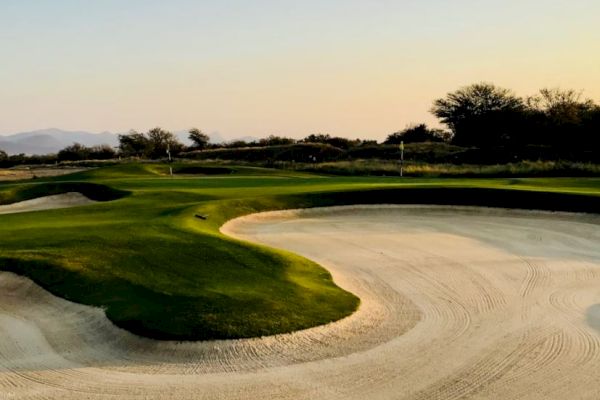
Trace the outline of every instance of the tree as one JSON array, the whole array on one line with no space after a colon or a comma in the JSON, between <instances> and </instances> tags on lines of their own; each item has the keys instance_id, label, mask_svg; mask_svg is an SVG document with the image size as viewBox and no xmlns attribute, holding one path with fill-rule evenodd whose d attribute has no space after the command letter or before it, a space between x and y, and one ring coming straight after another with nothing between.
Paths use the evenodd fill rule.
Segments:
<instances>
[{"instance_id":1,"label":"tree","mask_svg":"<svg viewBox=\"0 0 600 400\"><path fill-rule=\"evenodd\" d=\"M96 160L105 160L112 159L116 158L116 153L114 149L110 146L106 144L101 145L96 145L89 148L88 147L89 159Z\"/></svg>"},{"instance_id":2,"label":"tree","mask_svg":"<svg viewBox=\"0 0 600 400\"><path fill-rule=\"evenodd\" d=\"M59 161L74 161L85 160L89 158L89 152L90 154L89 148L79 143L75 143L72 145L66 147L58 152L57 156Z\"/></svg>"},{"instance_id":3,"label":"tree","mask_svg":"<svg viewBox=\"0 0 600 400\"><path fill-rule=\"evenodd\" d=\"M146 152L146 156L153 159L167 157L167 148L173 156L182 151L183 146L177 139L174 134L159 127L157 127L148 131L146 135L148 143L148 147Z\"/></svg>"},{"instance_id":4,"label":"tree","mask_svg":"<svg viewBox=\"0 0 600 400\"><path fill-rule=\"evenodd\" d=\"M328 134L312 134L301 140L301 141L305 143L328 143L329 140L331 140L331 136Z\"/></svg>"},{"instance_id":5,"label":"tree","mask_svg":"<svg viewBox=\"0 0 600 400\"><path fill-rule=\"evenodd\" d=\"M445 98L435 100L431 112L450 128L453 134L453 142L458 145L484 147L501 144L505 144L518 137L522 122L524 106L523 100L515 96L510 90L497 87L489 83L477 83L448 94Z\"/></svg>"},{"instance_id":6,"label":"tree","mask_svg":"<svg viewBox=\"0 0 600 400\"><path fill-rule=\"evenodd\" d=\"M57 157L58 161L68 161L91 160L103 160L116 158L116 153L112 147L106 144L87 147L79 143L75 143L72 145L66 147L58 152Z\"/></svg>"},{"instance_id":7,"label":"tree","mask_svg":"<svg viewBox=\"0 0 600 400\"><path fill-rule=\"evenodd\" d=\"M573 90L550 89L546 88L539 91L539 93L526 99L529 127L532 142L553 145L564 145L572 147L587 147L596 145L599 141L597 119L600 114L600 106L596 105L591 99L584 99L581 92Z\"/></svg>"},{"instance_id":8,"label":"tree","mask_svg":"<svg viewBox=\"0 0 600 400\"><path fill-rule=\"evenodd\" d=\"M260 139L258 143L259 146L268 146L283 145L287 145L294 144L295 140L291 138L284 137L272 135L271 135L266 138Z\"/></svg>"},{"instance_id":9,"label":"tree","mask_svg":"<svg viewBox=\"0 0 600 400\"><path fill-rule=\"evenodd\" d=\"M222 144L222 147L229 148L239 148L250 147L254 145L254 142L248 142L244 140L238 139L239 140L235 140L227 142Z\"/></svg>"},{"instance_id":10,"label":"tree","mask_svg":"<svg viewBox=\"0 0 600 400\"><path fill-rule=\"evenodd\" d=\"M401 131L390 134L384 142L384 144L399 144L402 140L406 143L425 142L439 142L444 141L445 133L444 131L437 129L429 129L426 124L419 124L417 125L412 125Z\"/></svg>"},{"instance_id":11,"label":"tree","mask_svg":"<svg viewBox=\"0 0 600 400\"><path fill-rule=\"evenodd\" d=\"M4 150L0 149L0 167L5 167L10 166L10 159L8 155Z\"/></svg>"},{"instance_id":12,"label":"tree","mask_svg":"<svg viewBox=\"0 0 600 400\"><path fill-rule=\"evenodd\" d=\"M119 150L122 155L127 156L141 157L144 156L149 146L149 142L145 135L134 130L130 130L128 134L120 135L118 136L119 142Z\"/></svg>"},{"instance_id":13,"label":"tree","mask_svg":"<svg viewBox=\"0 0 600 400\"><path fill-rule=\"evenodd\" d=\"M188 138L193 142L192 147L195 149L201 150L205 149L208 145L210 140L209 136L205 134L197 128L193 128L188 131L189 135Z\"/></svg>"},{"instance_id":14,"label":"tree","mask_svg":"<svg viewBox=\"0 0 600 400\"><path fill-rule=\"evenodd\" d=\"M146 157L155 159L167 157L167 149L169 149L172 155L176 155L183 150L183 146L172 133L157 127L152 129L145 134L137 132L133 130L125 135L119 135L119 147L121 154L127 156Z\"/></svg>"},{"instance_id":15,"label":"tree","mask_svg":"<svg viewBox=\"0 0 600 400\"><path fill-rule=\"evenodd\" d=\"M346 138L340 137L333 137L328 134L311 134L300 141L306 143L319 143L328 144L335 147L342 149L346 149L358 146L362 143L359 139L355 140L351 140Z\"/></svg>"}]
</instances>

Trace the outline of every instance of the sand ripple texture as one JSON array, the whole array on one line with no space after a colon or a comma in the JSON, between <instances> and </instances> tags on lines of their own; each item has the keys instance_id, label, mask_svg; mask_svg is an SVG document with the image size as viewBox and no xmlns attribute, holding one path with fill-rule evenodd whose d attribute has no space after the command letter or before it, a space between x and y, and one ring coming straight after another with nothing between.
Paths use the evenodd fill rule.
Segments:
<instances>
[{"instance_id":1,"label":"sand ripple texture","mask_svg":"<svg viewBox=\"0 0 600 400\"><path fill-rule=\"evenodd\" d=\"M361 308L353 315L335 323L290 334L245 340L192 343L160 342L134 336L113 326L100 309L79 305L52 296L24 277L0 272L0 399L366 399L600 399L600 341L598 305L600 301L600 219L586 215L465 208L402 206L358 206L265 213L232 220L221 229L229 235L298 253L322 264L331 271L337 283L361 297Z\"/></svg>"}]
</instances>

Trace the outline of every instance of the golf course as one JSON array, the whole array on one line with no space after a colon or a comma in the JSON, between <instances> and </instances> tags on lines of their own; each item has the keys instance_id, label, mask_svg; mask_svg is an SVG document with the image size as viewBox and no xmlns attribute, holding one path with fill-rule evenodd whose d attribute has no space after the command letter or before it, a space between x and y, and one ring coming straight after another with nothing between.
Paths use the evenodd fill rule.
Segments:
<instances>
[{"instance_id":1,"label":"golf course","mask_svg":"<svg viewBox=\"0 0 600 400\"><path fill-rule=\"evenodd\" d=\"M195 340L254 337L295 331L341 319L356 310L360 301L356 296L336 286L327 271L310 261L287 252L235 240L219 233L219 227L232 218L263 211L349 204L390 203L496 205L569 211L591 211L600 204L600 179L455 180L329 177L267 169L175 166L175 178L168 175L168 166L159 164L124 164L33 182L4 184L0 186L0 203L10 203L63 193L78 192L98 202L92 206L63 210L2 216L0 269L18 273L28 277L52 293L75 302L104 308L109 319L119 326L140 335L158 339Z\"/></svg>"},{"instance_id":2,"label":"golf course","mask_svg":"<svg viewBox=\"0 0 600 400\"><path fill-rule=\"evenodd\" d=\"M5 339L0 346L0 389L24 398L40 396L158 396L164 398L192 398L201 389L207 398L315 398L363 398L369 393L376 398L388 398L402 388L403 398L492 397L501 393L507 398L543 398L583 387L578 398L595 398L594 375L600 364L599 305L600 263L600 178L445 178L344 177L255 167L196 163L124 163L53 177L0 183L0 331ZM562 381L555 379L562 369L568 371ZM529 389L542 382L546 391Z\"/></svg>"},{"instance_id":3,"label":"golf course","mask_svg":"<svg viewBox=\"0 0 600 400\"><path fill-rule=\"evenodd\" d=\"M0 1L0 81L0 400L600 400L600 56L599 1L303 1L52 1Z\"/></svg>"}]
</instances>

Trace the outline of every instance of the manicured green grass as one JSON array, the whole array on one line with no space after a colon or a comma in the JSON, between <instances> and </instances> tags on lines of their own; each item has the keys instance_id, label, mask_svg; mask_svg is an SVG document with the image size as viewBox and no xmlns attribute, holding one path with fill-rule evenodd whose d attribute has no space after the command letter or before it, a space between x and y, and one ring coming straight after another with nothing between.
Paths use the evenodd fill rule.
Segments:
<instances>
[{"instance_id":1,"label":"manicured green grass","mask_svg":"<svg viewBox=\"0 0 600 400\"><path fill-rule=\"evenodd\" d=\"M220 234L218 228L229 219L258 211L343 204L384 203L469 204L600 212L600 179L544 178L514 179L409 179L374 177L329 177L300 172L230 166L226 168L189 164L174 164L175 177L168 176L168 166L160 164L124 164L43 180L0 184L0 203L7 203L55 193L80 191L102 202L85 207L20 214L0 215L0 268L28 276L53 293L76 302L103 307L108 317L118 325L138 334L161 339L187 340L252 337L293 331L337 320L352 313L358 307L359 299L335 285L327 271L310 261L290 253L238 241ZM210 215L207 220L194 218L197 213Z\"/></svg>"}]
</instances>

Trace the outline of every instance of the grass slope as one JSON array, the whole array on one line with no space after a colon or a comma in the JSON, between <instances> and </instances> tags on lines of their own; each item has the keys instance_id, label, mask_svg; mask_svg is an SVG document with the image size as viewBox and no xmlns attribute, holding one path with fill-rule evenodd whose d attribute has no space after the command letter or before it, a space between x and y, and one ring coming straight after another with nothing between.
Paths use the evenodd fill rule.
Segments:
<instances>
[{"instance_id":1,"label":"grass slope","mask_svg":"<svg viewBox=\"0 0 600 400\"><path fill-rule=\"evenodd\" d=\"M293 331L337 320L352 313L360 300L333 284L330 273L311 261L289 253L234 240L219 233L218 228L229 219L258 211L343 204L385 203L479 204L484 205L600 212L600 179L413 179L354 177L327 177L304 173L245 167L213 168L205 165L175 164L176 178L168 177L168 166L157 164L128 164L101 168L65 176L29 182L0 184L0 204L44 195L78 190L97 200L113 200L84 207L0 216L0 268L26 275L53 293L76 302L103 307L108 317L118 325L141 335L162 339L190 340L252 337ZM208 221L195 218L195 213L209 214Z\"/></svg>"}]
</instances>

